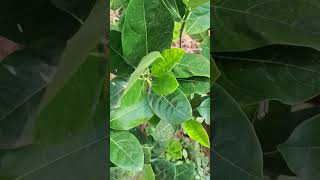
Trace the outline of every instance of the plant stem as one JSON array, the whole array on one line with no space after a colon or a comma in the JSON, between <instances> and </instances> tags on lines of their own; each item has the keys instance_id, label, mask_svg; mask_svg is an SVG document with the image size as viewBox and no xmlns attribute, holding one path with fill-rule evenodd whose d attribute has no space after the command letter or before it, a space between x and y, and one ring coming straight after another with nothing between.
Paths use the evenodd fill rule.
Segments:
<instances>
[{"instance_id":1,"label":"plant stem","mask_svg":"<svg viewBox=\"0 0 320 180\"><path fill-rule=\"evenodd\" d=\"M182 20L182 25L180 29L179 44L180 49L182 46L182 37L186 22L190 15L191 11L189 9L185 12L187 13L185 14L183 19Z\"/></svg>"}]
</instances>

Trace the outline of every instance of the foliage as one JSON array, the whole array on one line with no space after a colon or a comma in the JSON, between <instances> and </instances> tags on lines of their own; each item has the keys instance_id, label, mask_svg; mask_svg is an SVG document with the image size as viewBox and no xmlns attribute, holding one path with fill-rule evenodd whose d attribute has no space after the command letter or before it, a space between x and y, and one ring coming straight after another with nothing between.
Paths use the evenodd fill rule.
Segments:
<instances>
[{"instance_id":1,"label":"foliage","mask_svg":"<svg viewBox=\"0 0 320 180\"><path fill-rule=\"evenodd\" d=\"M211 40L213 46L211 54L220 72L220 77L214 81L212 91L213 97L212 104L213 112L212 117L213 131L211 156L216 168L212 172L213 179L263 180L265 175L275 180L282 175L295 176L303 180L316 180L320 178L319 163L320 159L319 123L320 108L317 97L320 93L320 79L319 72L320 68L319 35L320 26L317 20L320 15L315 1L292 0L266 1L213 1L212 8L213 12L212 23L213 36Z\"/></svg>"},{"instance_id":2,"label":"foliage","mask_svg":"<svg viewBox=\"0 0 320 180\"><path fill-rule=\"evenodd\" d=\"M104 95L107 69L102 41L105 29L105 11L106 5L104 0L67 1L63 0L42 0L20 1L15 0L11 1L2 1L0 9L0 36L19 44L23 47L0 61L0 179L19 179L23 180L32 179L76 179L80 180L95 179L104 179L106 175L104 167L105 158L105 113L107 96ZM97 164L93 168L92 164Z\"/></svg>"},{"instance_id":3,"label":"foliage","mask_svg":"<svg viewBox=\"0 0 320 180\"><path fill-rule=\"evenodd\" d=\"M210 147L209 138L206 130L210 123L208 98L210 90L210 64L209 45L208 41L201 40L203 49L198 52L188 52L181 47L173 46L181 37L179 32L182 27L183 34L196 35L201 33L206 34L204 38L209 39L208 34L209 24L209 1L155 0L132 0L128 1L111 1L111 8L120 13L119 21L112 22L110 36L110 57L111 72L114 77L110 83L110 123L111 139L110 154L111 176L115 179L132 179L141 180L145 179L182 180L204 179L209 176L208 148ZM201 164L201 158L206 160ZM148 167L148 172L145 172L145 167ZM199 17L202 21L196 21Z\"/></svg>"}]
</instances>

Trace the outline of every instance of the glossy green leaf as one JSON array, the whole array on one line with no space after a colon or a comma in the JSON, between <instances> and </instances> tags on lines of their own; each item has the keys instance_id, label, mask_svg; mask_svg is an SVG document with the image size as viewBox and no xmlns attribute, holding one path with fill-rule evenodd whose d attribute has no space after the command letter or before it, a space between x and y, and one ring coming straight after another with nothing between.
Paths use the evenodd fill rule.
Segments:
<instances>
[{"instance_id":1,"label":"glossy green leaf","mask_svg":"<svg viewBox=\"0 0 320 180\"><path fill-rule=\"evenodd\" d=\"M199 55L195 54L185 54L181 61L177 63L172 72L175 74L176 78L188 78L194 76L199 76L210 77L210 64L209 60Z\"/></svg>"},{"instance_id":2,"label":"glossy green leaf","mask_svg":"<svg viewBox=\"0 0 320 180\"><path fill-rule=\"evenodd\" d=\"M184 3L188 6L193 9L207 2L209 2L209 0L183 0Z\"/></svg>"},{"instance_id":3,"label":"glossy green leaf","mask_svg":"<svg viewBox=\"0 0 320 180\"><path fill-rule=\"evenodd\" d=\"M211 148L211 159L215 164L215 173L211 174L211 177L215 179L231 179L254 180L263 180L263 170L262 151L258 139L250 122L236 101L223 89L219 85L214 85L212 89L215 98L213 106L214 106L213 126L211 143L213 143L213 148Z\"/></svg>"},{"instance_id":4,"label":"glossy green leaf","mask_svg":"<svg viewBox=\"0 0 320 180\"><path fill-rule=\"evenodd\" d=\"M221 76L218 83L224 87L236 100L242 104L251 104L259 102L266 99L278 100L286 104L296 104L304 102L320 93L320 59L319 61L320 53L317 51L312 49L299 47L289 46L274 45L246 52L238 53L219 53L213 54L221 72ZM304 62L300 60L304 58Z\"/></svg>"},{"instance_id":5,"label":"glossy green leaf","mask_svg":"<svg viewBox=\"0 0 320 180\"><path fill-rule=\"evenodd\" d=\"M186 22L186 33L191 35L194 34L198 34L202 32L207 31L210 27L210 4L209 2L199 6L193 10L192 11L189 17Z\"/></svg>"},{"instance_id":6,"label":"glossy green leaf","mask_svg":"<svg viewBox=\"0 0 320 180\"><path fill-rule=\"evenodd\" d=\"M152 166L154 170L156 179L159 180L171 180L175 179L176 173L176 169L175 164L165 160L161 159L158 160L152 163Z\"/></svg>"},{"instance_id":7,"label":"glossy green leaf","mask_svg":"<svg viewBox=\"0 0 320 180\"><path fill-rule=\"evenodd\" d=\"M126 87L127 83L123 78L117 77L116 78L111 80L110 83L110 109L114 109L115 108L120 107L120 105L119 100Z\"/></svg>"},{"instance_id":8,"label":"glossy green leaf","mask_svg":"<svg viewBox=\"0 0 320 180\"><path fill-rule=\"evenodd\" d=\"M314 137L317 137L319 133L320 121L320 116L317 115L304 122L295 129L287 141L282 144L278 146L278 149L281 153L285 159L290 169L295 173L302 179L307 180L314 180L320 178L319 168L320 169L319 161L320 151L319 153L320 144L319 139Z\"/></svg>"},{"instance_id":9,"label":"glossy green leaf","mask_svg":"<svg viewBox=\"0 0 320 180\"><path fill-rule=\"evenodd\" d=\"M172 93L177 89L179 85L178 82L173 74L174 73L169 72L169 73L162 75L163 76L153 78L152 84L152 88L155 93L159 95L164 95L164 96Z\"/></svg>"},{"instance_id":10,"label":"glossy green leaf","mask_svg":"<svg viewBox=\"0 0 320 180\"><path fill-rule=\"evenodd\" d=\"M177 165L176 168L176 173L175 180L193 180L195 177L195 165L191 163L185 163L183 164Z\"/></svg>"},{"instance_id":11,"label":"glossy green leaf","mask_svg":"<svg viewBox=\"0 0 320 180\"><path fill-rule=\"evenodd\" d=\"M67 83L64 87L48 105L39 113L35 123L35 128L33 134L33 138L39 142L48 144L51 143L58 143L64 140L66 136L70 137L75 136L92 123L88 121L98 106L99 99L103 97L103 92L106 79L107 64L103 56L99 56L93 51L86 59L85 63L80 68ZM64 106L68 108L60 108Z\"/></svg>"},{"instance_id":12,"label":"glossy green leaf","mask_svg":"<svg viewBox=\"0 0 320 180\"><path fill-rule=\"evenodd\" d=\"M182 79L178 79L179 83L179 88L183 93L187 94L191 94L195 93L201 95L203 95L209 92L210 90L210 79L205 77L190 77L192 78Z\"/></svg>"},{"instance_id":13,"label":"glossy green leaf","mask_svg":"<svg viewBox=\"0 0 320 180\"><path fill-rule=\"evenodd\" d=\"M320 25L318 19L320 15L318 1L308 1L307 3L303 0L289 0L273 1L264 0L260 1L248 1L244 2L236 1L218 1L213 4L213 11L214 15L212 20L213 24L212 27L215 31L212 41L216 52L229 51L241 51L253 49L264 46L274 44L282 44L303 46L320 49L319 35Z\"/></svg>"},{"instance_id":14,"label":"glossy green leaf","mask_svg":"<svg viewBox=\"0 0 320 180\"><path fill-rule=\"evenodd\" d=\"M121 98L127 94L130 90L143 74L148 67L152 65L152 63L159 61L160 61L163 59L160 53L158 52L152 52L147 55L143 57L137 68L135 70L131 75L128 81L127 87L126 88L121 97Z\"/></svg>"},{"instance_id":15,"label":"glossy green leaf","mask_svg":"<svg viewBox=\"0 0 320 180\"><path fill-rule=\"evenodd\" d=\"M204 118L206 123L209 124L210 124L210 98L208 98L203 101L201 103L199 107L197 107L197 109L200 115Z\"/></svg>"},{"instance_id":16,"label":"glossy green leaf","mask_svg":"<svg viewBox=\"0 0 320 180\"><path fill-rule=\"evenodd\" d=\"M62 58L55 76L50 84L47 89L42 101L40 109L42 109L52 101L52 100L57 94L64 86L64 85L72 76L79 68L82 65L90 51L95 48L97 44L101 41L104 35L105 27L105 14L106 0L97 0L88 17L77 33L69 40L67 46L64 51Z\"/></svg>"},{"instance_id":17,"label":"glossy green leaf","mask_svg":"<svg viewBox=\"0 0 320 180\"><path fill-rule=\"evenodd\" d=\"M113 109L110 112L110 127L111 129L124 130L128 130L146 122L153 116L153 113L149 105L147 95L142 95L138 101L138 102L129 106L124 106L126 107L120 106L119 108Z\"/></svg>"},{"instance_id":18,"label":"glossy green leaf","mask_svg":"<svg viewBox=\"0 0 320 180\"><path fill-rule=\"evenodd\" d=\"M184 123L184 127L189 137L193 140L199 143L204 146L209 148L210 146L209 138L207 133L206 131L198 121L194 120L190 120Z\"/></svg>"},{"instance_id":19,"label":"glossy green leaf","mask_svg":"<svg viewBox=\"0 0 320 180\"><path fill-rule=\"evenodd\" d=\"M173 27L174 27L174 22L172 18L170 13L161 0L130 0L125 16L124 25L122 31L122 40L123 52L126 62L136 67L138 65L142 57L153 51L161 51L167 49L171 47ZM162 17L157 19L157 21L154 20L155 17Z\"/></svg>"},{"instance_id":20,"label":"glossy green leaf","mask_svg":"<svg viewBox=\"0 0 320 180\"><path fill-rule=\"evenodd\" d=\"M176 22L180 22L182 20L182 16L181 18L179 10L176 0L162 0L167 9L169 10L173 18Z\"/></svg>"},{"instance_id":21,"label":"glossy green leaf","mask_svg":"<svg viewBox=\"0 0 320 180\"><path fill-rule=\"evenodd\" d=\"M184 54L184 50L179 48L170 48L172 49L167 49L160 53L162 54L163 60L161 61L155 62L152 66L151 72L152 76L158 77L163 75L171 71L176 64L177 63L183 58Z\"/></svg>"},{"instance_id":22,"label":"glossy green leaf","mask_svg":"<svg viewBox=\"0 0 320 180\"><path fill-rule=\"evenodd\" d=\"M156 93L152 92L149 93L149 103L154 113L162 120L166 121L167 123L176 124L182 123L188 120L192 119L192 111L191 106L188 100L181 90L177 89L176 91L166 96L158 95Z\"/></svg>"},{"instance_id":23,"label":"glossy green leaf","mask_svg":"<svg viewBox=\"0 0 320 180\"><path fill-rule=\"evenodd\" d=\"M144 82L146 82L142 79L138 79L138 80L134 82L133 86L122 96L121 97L121 107L131 106L132 105L136 104L143 92L144 88Z\"/></svg>"},{"instance_id":24,"label":"glossy green leaf","mask_svg":"<svg viewBox=\"0 0 320 180\"><path fill-rule=\"evenodd\" d=\"M111 131L110 136L110 158L111 162L115 164L119 167L129 171L140 171L143 169L144 161L144 154L141 146L138 140L135 136L128 132L124 131Z\"/></svg>"},{"instance_id":25,"label":"glossy green leaf","mask_svg":"<svg viewBox=\"0 0 320 180\"><path fill-rule=\"evenodd\" d=\"M161 120L156 127L152 134L153 139L157 141L164 142L172 138L174 134L175 130L173 126L169 123L163 120Z\"/></svg>"}]
</instances>

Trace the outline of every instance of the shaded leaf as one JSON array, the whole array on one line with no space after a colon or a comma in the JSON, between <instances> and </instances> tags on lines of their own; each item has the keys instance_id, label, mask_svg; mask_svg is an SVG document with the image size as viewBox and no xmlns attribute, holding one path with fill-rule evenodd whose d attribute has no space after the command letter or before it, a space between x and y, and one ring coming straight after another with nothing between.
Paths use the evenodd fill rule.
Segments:
<instances>
[{"instance_id":1,"label":"shaded leaf","mask_svg":"<svg viewBox=\"0 0 320 180\"><path fill-rule=\"evenodd\" d=\"M182 79L178 79L179 83L179 88L183 93L187 94L191 94L195 93L201 95L203 95L209 92L210 90L210 79L205 77L190 77L192 78Z\"/></svg>"},{"instance_id":2,"label":"shaded leaf","mask_svg":"<svg viewBox=\"0 0 320 180\"><path fill-rule=\"evenodd\" d=\"M193 180L195 175L195 165L191 163L185 163L183 164L177 165L176 168L176 173L175 180Z\"/></svg>"},{"instance_id":3,"label":"shaded leaf","mask_svg":"<svg viewBox=\"0 0 320 180\"><path fill-rule=\"evenodd\" d=\"M212 133L212 138L211 142L214 143L213 148L211 148L211 153L212 161L216 163L215 173L211 174L211 177L218 179L225 179L227 178L232 179L255 180L263 180L263 170L262 151L258 139L250 122L234 99L223 89L219 85L214 85L212 91L215 96L214 107L215 107L213 119L214 124Z\"/></svg>"},{"instance_id":4,"label":"shaded leaf","mask_svg":"<svg viewBox=\"0 0 320 180\"><path fill-rule=\"evenodd\" d=\"M110 81L110 109L114 109L115 108L120 107L120 105L119 100L126 87L127 83L123 78L117 77Z\"/></svg>"},{"instance_id":5,"label":"shaded leaf","mask_svg":"<svg viewBox=\"0 0 320 180\"><path fill-rule=\"evenodd\" d=\"M164 142L172 138L174 134L175 130L173 126L169 123L163 120L161 120L156 127L153 133L152 132L152 137L157 141Z\"/></svg>"},{"instance_id":6,"label":"shaded leaf","mask_svg":"<svg viewBox=\"0 0 320 180\"><path fill-rule=\"evenodd\" d=\"M158 160L152 163L153 168L155 173L155 176L157 180L174 180L176 173L176 169L175 164L165 160L161 159Z\"/></svg>"},{"instance_id":7,"label":"shaded leaf","mask_svg":"<svg viewBox=\"0 0 320 180\"><path fill-rule=\"evenodd\" d=\"M205 120L206 123L209 124L210 124L210 98L208 98L203 101L201 103L199 107L197 107L197 109L200 114Z\"/></svg>"},{"instance_id":8,"label":"shaded leaf","mask_svg":"<svg viewBox=\"0 0 320 180\"><path fill-rule=\"evenodd\" d=\"M210 4L209 2L199 6L193 10L192 11L189 17L186 22L186 33L191 35L194 34L198 34L207 30L210 28Z\"/></svg>"}]
</instances>

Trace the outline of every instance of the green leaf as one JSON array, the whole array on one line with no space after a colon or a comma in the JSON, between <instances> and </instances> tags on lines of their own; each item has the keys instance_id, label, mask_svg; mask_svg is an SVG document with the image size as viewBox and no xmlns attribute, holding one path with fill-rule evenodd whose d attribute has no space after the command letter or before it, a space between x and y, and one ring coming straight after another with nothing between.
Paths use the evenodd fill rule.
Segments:
<instances>
[{"instance_id":1,"label":"green leaf","mask_svg":"<svg viewBox=\"0 0 320 180\"><path fill-rule=\"evenodd\" d=\"M94 49L99 42L103 39L105 28L105 14L106 0L97 0L88 17L77 33L69 40L67 46L64 51L62 58L55 76L52 81L48 87L41 103L40 110L42 109L52 101L57 94L64 86L64 85L81 66L92 49Z\"/></svg>"},{"instance_id":2,"label":"green leaf","mask_svg":"<svg viewBox=\"0 0 320 180\"><path fill-rule=\"evenodd\" d=\"M160 53L158 52L152 52L145 56L144 56L136 69L131 75L128 81L127 87L126 88L121 97L122 99L130 90L143 74L145 72L146 68L150 66L151 65L155 62L160 61L163 59Z\"/></svg>"},{"instance_id":3,"label":"green leaf","mask_svg":"<svg viewBox=\"0 0 320 180\"><path fill-rule=\"evenodd\" d=\"M169 73L162 75L163 76L153 78L152 84L152 88L155 93L159 95L164 95L164 96L172 93L177 89L179 85L178 82L173 74L174 73L169 72Z\"/></svg>"},{"instance_id":4,"label":"green leaf","mask_svg":"<svg viewBox=\"0 0 320 180\"><path fill-rule=\"evenodd\" d=\"M152 168L150 164L146 164L143 166L143 170L138 172L133 172L127 171L121 168L117 167L111 167L110 170L110 176L111 180L155 180L155 176L153 172Z\"/></svg>"},{"instance_id":5,"label":"green leaf","mask_svg":"<svg viewBox=\"0 0 320 180\"><path fill-rule=\"evenodd\" d=\"M161 120L156 127L153 133L152 134L153 139L157 141L164 142L172 138L174 134L175 130L173 126L169 123L163 120Z\"/></svg>"},{"instance_id":6,"label":"green leaf","mask_svg":"<svg viewBox=\"0 0 320 180\"><path fill-rule=\"evenodd\" d=\"M110 112L110 128L118 130L128 130L146 122L153 116L153 114L148 101L147 95L142 95L138 101L138 102L129 106L124 106L126 107L120 106L119 108L113 109Z\"/></svg>"},{"instance_id":7,"label":"green leaf","mask_svg":"<svg viewBox=\"0 0 320 180\"><path fill-rule=\"evenodd\" d=\"M115 108L120 107L120 105L119 100L122 94L126 87L127 82L122 78L118 77L116 77L110 81L110 109L114 109Z\"/></svg>"},{"instance_id":8,"label":"green leaf","mask_svg":"<svg viewBox=\"0 0 320 180\"><path fill-rule=\"evenodd\" d=\"M194 120L190 120L184 123L184 127L189 137L193 140L197 142L206 147L210 148L210 144L208 135L206 131L198 121Z\"/></svg>"},{"instance_id":9,"label":"green leaf","mask_svg":"<svg viewBox=\"0 0 320 180\"><path fill-rule=\"evenodd\" d=\"M131 106L132 105L136 104L140 97L143 92L144 88L144 82L146 82L142 79L138 79L138 80L134 82L133 86L125 93L127 94L122 95L121 98L121 107Z\"/></svg>"},{"instance_id":10,"label":"green leaf","mask_svg":"<svg viewBox=\"0 0 320 180\"><path fill-rule=\"evenodd\" d=\"M194 76L202 76L210 78L210 64L209 60L199 55L195 54L185 54L181 61L177 63L172 72L175 74L176 78L188 78Z\"/></svg>"},{"instance_id":11,"label":"green leaf","mask_svg":"<svg viewBox=\"0 0 320 180\"><path fill-rule=\"evenodd\" d=\"M319 168L320 169L319 161L318 161L320 154L319 150L320 146L319 138L314 138L319 136L320 120L320 115L317 115L304 122L295 129L289 138L286 142L278 146L278 150L280 151L282 155L285 159L290 169L302 179L307 180L313 180L320 178Z\"/></svg>"},{"instance_id":12,"label":"green leaf","mask_svg":"<svg viewBox=\"0 0 320 180\"><path fill-rule=\"evenodd\" d=\"M176 171L175 180L194 180L195 174L196 174L195 171L195 165L191 163L183 163L185 164L176 165Z\"/></svg>"},{"instance_id":13,"label":"green leaf","mask_svg":"<svg viewBox=\"0 0 320 180\"><path fill-rule=\"evenodd\" d=\"M208 2L194 9L191 13L189 17L186 22L186 33L190 35L197 34L206 31L210 28L210 3Z\"/></svg>"},{"instance_id":14,"label":"green leaf","mask_svg":"<svg viewBox=\"0 0 320 180\"><path fill-rule=\"evenodd\" d=\"M80 68L64 86L64 87L48 105L40 111L35 122L35 128L33 131L33 139L40 143L58 143L63 141L67 135L70 137L75 136L88 126L91 126L92 122L88 121L96 109L100 98L103 91L106 78L107 65L104 56L100 56L96 54L98 52L91 52L86 59L85 63ZM61 108L62 105L68 108Z\"/></svg>"},{"instance_id":15,"label":"green leaf","mask_svg":"<svg viewBox=\"0 0 320 180\"><path fill-rule=\"evenodd\" d=\"M179 140L178 140L174 138L172 139L170 139L166 144L166 156L170 158L171 160L175 161L181 159L182 159L182 146Z\"/></svg>"},{"instance_id":16,"label":"green leaf","mask_svg":"<svg viewBox=\"0 0 320 180\"><path fill-rule=\"evenodd\" d=\"M172 49L167 49L162 52L161 54L163 58L163 60L161 61L155 62L152 66L151 72L152 76L158 77L163 75L171 71L176 64L177 63L183 58L184 54L184 50L179 48L170 48Z\"/></svg>"},{"instance_id":17,"label":"green leaf","mask_svg":"<svg viewBox=\"0 0 320 180\"><path fill-rule=\"evenodd\" d=\"M56 144L34 143L22 148L11 150L1 151L1 168L0 175L1 179L19 179L23 180L46 179L72 179L76 178L77 180L100 179L104 179L106 176L106 171L105 167L106 163L106 158L105 158L107 149L106 146L105 123L105 110L107 107L107 101L101 100L92 116L86 121L88 122L81 133L73 134L72 136L66 135L63 139L63 141ZM70 167L77 172L76 174L72 171L66 171L66 167ZM78 124L74 122L73 126L78 126ZM59 104L61 108L64 104Z\"/></svg>"},{"instance_id":18,"label":"green leaf","mask_svg":"<svg viewBox=\"0 0 320 180\"><path fill-rule=\"evenodd\" d=\"M201 103L199 107L197 107L197 109L200 115L204 118L206 123L209 124L210 124L210 98L208 98L203 101Z\"/></svg>"},{"instance_id":19,"label":"green leaf","mask_svg":"<svg viewBox=\"0 0 320 180\"><path fill-rule=\"evenodd\" d=\"M176 169L175 164L165 160L161 159L158 160L152 163L153 168L155 173L155 179L160 180L171 180L175 179L176 173Z\"/></svg>"},{"instance_id":20,"label":"green leaf","mask_svg":"<svg viewBox=\"0 0 320 180\"><path fill-rule=\"evenodd\" d=\"M26 48L18 51L6 57L0 64L0 84L2 88L0 88L0 132L1 130L0 139L0 149L8 149L21 147L32 143L33 135L33 125L39 103L46 87L50 80L50 77L54 74L60 54L63 48L63 44L58 44L48 48Z\"/></svg>"},{"instance_id":21,"label":"green leaf","mask_svg":"<svg viewBox=\"0 0 320 180\"><path fill-rule=\"evenodd\" d=\"M110 134L110 158L111 162L117 165L117 166L129 171L140 171L143 169L144 161L144 155L143 150L138 140L135 136L128 132L124 131L111 131Z\"/></svg>"},{"instance_id":22,"label":"green leaf","mask_svg":"<svg viewBox=\"0 0 320 180\"><path fill-rule=\"evenodd\" d=\"M174 26L174 22L169 11L167 9L161 0L130 0L125 16L124 25L122 31L122 40L123 52L125 59L127 63L134 66L138 65L142 57L153 51L161 51L167 49L171 47L172 39L172 34ZM161 17L155 21L154 17Z\"/></svg>"},{"instance_id":23,"label":"green leaf","mask_svg":"<svg viewBox=\"0 0 320 180\"><path fill-rule=\"evenodd\" d=\"M117 31L113 30L109 32L109 41L110 39L109 46L109 54L110 72L112 73L119 76L129 76L134 70L134 68L128 64L127 64L123 55L121 40L121 33Z\"/></svg>"},{"instance_id":24,"label":"green leaf","mask_svg":"<svg viewBox=\"0 0 320 180\"><path fill-rule=\"evenodd\" d=\"M162 0L167 9L169 10L174 20L174 21L179 22L182 20L182 16L181 18L179 10L176 0Z\"/></svg>"},{"instance_id":25,"label":"green leaf","mask_svg":"<svg viewBox=\"0 0 320 180\"><path fill-rule=\"evenodd\" d=\"M200 95L204 95L210 91L210 79L205 77L190 77L192 78L182 79L178 79L179 84L179 88L183 93L187 94L191 94L196 93Z\"/></svg>"},{"instance_id":26,"label":"green leaf","mask_svg":"<svg viewBox=\"0 0 320 180\"><path fill-rule=\"evenodd\" d=\"M127 5L129 1L130 0L110 0L110 7L112 10L116 10L124 7L127 6Z\"/></svg>"},{"instance_id":27,"label":"green leaf","mask_svg":"<svg viewBox=\"0 0 320 180\"><path fill-rule=\"evenodd\" d=\"M210 60L211 58L210 69L210 74L211 86L215 81L216 83L216 80L220 77L221 73L216 64L215 60L211 57Z\"/></svg>"},{"instance_id":28,"label":"green leaf","mask_svg":"<svg viewBox=\"0 0 320 180\"><path fill-rule=\"evenodd\" d=\"M34 42L43 39L54 39L59 40L66 41L72 37L80 27L81 24L73 17L69 14L61 10L53 5L54 0L35 0L27 1L14 0L10 1L2 1L0 9L0 27L1 25L0 33L2 37L5 37L13 41L24 45L28 47ZM80 0L78 2L83 4L82 8L85 8L88 12L94 3L93 1L84 1Z\"/></svg>"},{"instance_id":29,"label":"green leaf","mask_svg":"<svg viewBox=\"0 0 320 180\"><path fill-rule=\"evenodd\" d=\"M209 2L209 0L183 0L184 3L188 6L193 9L207 2Z\"/></svg>"},{"instance_id":30,"label":"green leaf","mask_svg":"<svg viewBox=\"0 0 320 180\"><path fill-rule=\"evenodd\" d=\"M229 179L254 180L263 180L263 170L262 151L258 139L250 122L237 103L227 92L218 85L214 85L212 91L215 97L214 106L215 108L213 120L212 141L214 144L212 149L211 147L211 153L212 161L215 162L216 167L214 173L210 175L214 179L222 179L220 178Z\"/></svg>"},{"instance_id":31,"label":"green leaf","mask_svg":"<svg viewBox=\"0 0 320 180\"><path fill-rule=\"evenodd\" d=\"M245 3L238 1L230 1L226 3L223 1L219 1L213 4L213 11L214 15L212 21L213 22L212 27L215 31L212 41L216 52L237 51L243 51L274 44L284 44L310 47L318 50L320 49L319 34L320 27L318 19L320 15L319 7L315 1L306 3L304 0L294 0L268 1L252 1Z\"/></svg>"},{"instance_id":32,"label":"green leaf","mask_svg":"<svg viewBox=\"0 0 320 180\"><path fill-rule=\"evenodd\" d=\"M166 96L158 95L153 92L149 92L149 103L153 111L160 119L172 124L179 124L191 119L192 119L192 111L191 106L188 100L181 90L177 89L176 91Z\"/></svg>"},{"instance_id":33,"label":"green leaf","mask_svg":"<svg viewBox=\"0 0 320 180\"><path fill-rule=\"evenodd\" d=\"M202 56L208 59L212 58L211 57L210 52L210 37L206 37L201 43L200 46L200 52Z\"/></svg>"},{"instance_id":34,"label":"green leaf","mask_svg":"<svg viewBox=\"0 0 320 180\"><path fill-rule=\"evenodd\" d=\"M242 105L257 103L266 99L278 100L286 104L292 105L302 103L313 97L314 97L320 93L320 65L319 60L320 52L312 49L300 47L277 45L257 49L252 51L237 53L219 53L213 54L221 72L221 76L218 82L221 85ZM304 58L304 62L300 60Z\"/></svg>"}]
</instances>

